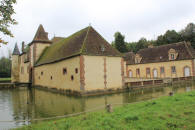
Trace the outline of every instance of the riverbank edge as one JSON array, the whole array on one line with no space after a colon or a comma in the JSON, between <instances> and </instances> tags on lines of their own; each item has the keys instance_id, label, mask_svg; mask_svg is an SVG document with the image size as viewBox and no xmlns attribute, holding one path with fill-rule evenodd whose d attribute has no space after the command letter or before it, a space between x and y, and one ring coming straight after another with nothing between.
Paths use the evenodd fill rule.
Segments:
<instances>
[{"instance_id":1,"label":"riverbank edge","mask_svg":"<svg viewBox=\"0 0 195 130\"><path fill-rule=\"evenodd\" d=\"M0 83L11 83L11 78L0 78Z\"/></svg>"},{"instance_id":2,"label":"riverbank edge","mask_svg":"<svg viewBox=\"0 0 195 130\"><path fill-rule=\"evenodd\" d=\"M109 113L105 111L97 112L92 112L80 115L75 117L71 117L60 119L41 122L39 123L21 127L16 129L20 129L24 130L31 129L31 130L36 129L66 129L110 129L191 129L195 128L195 91L185 93L181 94L176 94L173 96L167 96L161 97L157 99L141 102L123 105L123 106L114 107L113 112Z\"/></svg>"},{"instance_id":3,"label":"riverbank edge","mask_svg":"<svg viewBox=\"0 0 195 130\"><path fill-rule=\"evenodd\" d=\"M25 87L32 88L34 87L38 89L55 93L64 94L68 96L85 97L97 96L106 95L121 93L125 92L129 92L135 90L141 90L155 88L159 88L166 87L172 85L184 84L193 83L195 82L195 80L178 80L180 81L176 81L169 83L158 84L152 85L148 85L140 86L128 87L126 86L121 88L113 89L108 89L104 90L100 89L101 90L95 90L83 92L76 91L70 90L66 90L54 88L49 88L46 86L41 86L37 85L31 86L30 84L24 83L0 83L0 90L3 89L15 89L19 87Z\"/></svg>"},{"instance_id":4,"label":"riverbank edge","mask_svg":"<svg viewBox=\"0 0 195 130\"><path fill-rule=\"evenodd\" d=\"M151 85L139 86L129 87L125 86L120 88L114 89L100 89L88 91L76 91L68 89L67 90L54 88L50 88L46 86L41 86L37 85L33 86L33 87L43 90L52 92L57 93L64 94L70 96L86 97L95 96L105 95L114 94L120 93L127 92L134 90L139 90L153 88L157 88L166 87L172 85L184 84L189 83L195 82L195 80L178 80L180 81L175 81L170 83L166 83Z\"/></svg>"}]
</instances>

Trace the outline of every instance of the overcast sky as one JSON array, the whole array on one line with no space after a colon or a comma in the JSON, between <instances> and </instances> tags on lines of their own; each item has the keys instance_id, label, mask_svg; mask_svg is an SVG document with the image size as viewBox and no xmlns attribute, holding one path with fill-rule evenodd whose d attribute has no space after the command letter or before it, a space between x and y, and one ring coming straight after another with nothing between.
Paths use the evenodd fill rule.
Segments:
<instances>
[{"instance_id":1,"label":"overcast sky","mask_svg":"<svg viewBox=\"0 0 195 130\"><path fill-rule=\"evenodd\" d=\"M0 47L0 56L7 56L7 50L9 49L13 50L16 41L21 49L21 42L25 41L26 44L31 42L40 23L45 27L45 31L49 33L49 37L51 38L55 35L56 36L66 37L79 30L89 25L89 22L110 44L114 39L113 35L116 31L120 31L124 35L127 42L136 41L143 37L150 39L155 39L159 34L163 34L166 30L170 29L174 29L178 31L184 28L187 24L191 22L195 23L195 0L17 0L17 4L15 6L15 13L14 18L17 20L18 24L11 27L11 29L15 37L11 38L4 36L0 32L0 36L7 40L9 43L8 45Z\"/></svg>"}]
</instances>

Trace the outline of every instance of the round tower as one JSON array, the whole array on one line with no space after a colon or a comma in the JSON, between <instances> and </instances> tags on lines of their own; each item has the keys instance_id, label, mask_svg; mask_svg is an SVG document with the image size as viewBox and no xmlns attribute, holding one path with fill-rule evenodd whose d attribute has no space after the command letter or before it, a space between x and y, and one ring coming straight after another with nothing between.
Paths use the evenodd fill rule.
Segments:
<instances>
[{"instance_id":1,"label":"round tower","mask_svg":"<svg viewBox=\"0 0 195 130\"><path fill-rule=\"evenodd\" d=\"M12 61L11 76L11 82L19 82L19 57L20 53L16 42L14 50L12 54Z\"/></svg>"}]
</instances>

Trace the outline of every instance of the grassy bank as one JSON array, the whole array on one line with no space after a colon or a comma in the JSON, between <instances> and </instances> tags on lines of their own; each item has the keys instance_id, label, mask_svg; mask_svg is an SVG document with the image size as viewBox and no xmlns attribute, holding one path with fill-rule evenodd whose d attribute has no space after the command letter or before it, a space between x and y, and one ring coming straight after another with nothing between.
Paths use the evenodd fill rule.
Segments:
<instances>
[{"instance_id":1,"label":"grassy bank","mask_svg":"<svg viewBox=\"0 0 195 130\"><path fill-rule=\"evenodd\" d=\"M194 91L183 94L177 94L171 97L167 96L168 97L163 97L151 101L147 101L134 104L130 104L119 107L114 108L114 112L110 113L104 112L106 111L96 112L90 113L74 117L61 119L59 120L44 122L23 127L18 129L22 130L33 129L52 129L50 130L70 129L78 130L89 129L91 130L94 129L146 129L150 130L155 129L161 130L170 129L195 129L195 91Z\"/></svg>"},{"instance_id":2,"label":"grassy bank","mask_svg":"<svg viewBox=\"0 0 195 130\"><path fill-rule=\"evenodd\" d=\"M11 82L11 78L0 78L0 83L5 82Z\"/></svg>"}]
</instances>

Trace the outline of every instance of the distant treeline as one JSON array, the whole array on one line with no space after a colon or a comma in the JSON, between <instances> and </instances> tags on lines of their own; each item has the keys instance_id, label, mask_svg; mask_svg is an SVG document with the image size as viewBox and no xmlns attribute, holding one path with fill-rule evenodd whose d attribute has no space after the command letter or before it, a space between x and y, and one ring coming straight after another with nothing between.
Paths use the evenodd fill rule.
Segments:
<instances>
[{"instance_id":1,"label":"distant treeline","mask_svg":"<svg viewBox=\"0 0 195 130\"><path fill-rule=\"evenodd\" d=\"M116 39L112 42L112 46L116 48L118 50L123 53L127 52L132 51L135 53L141 49L149 47L147 46L150 45L159 46L161 45L174 43L184 41L190 41L194 49L195 47L195 24L193 23L189 23L185 28L178 32L177 32L174 30L167 30L164 35L159 35L156 40L148 40L145 38L144 37L140 38L140 40L136 42L125 42L125 36L120 33L121 32L116 32L114 36L115 38Z\"/></svg>"},{"instance_id":2,"label":"distant treeline","mask_svg":"<svg viewBox=\"0 0 195 130\"><path fill-rule=\"evenodd\" d=\"M11 60L8 58L2 57L0 60L0 78L4 78L11 77Z\"/></svg>"}]
</instances>

